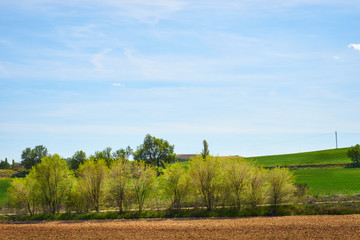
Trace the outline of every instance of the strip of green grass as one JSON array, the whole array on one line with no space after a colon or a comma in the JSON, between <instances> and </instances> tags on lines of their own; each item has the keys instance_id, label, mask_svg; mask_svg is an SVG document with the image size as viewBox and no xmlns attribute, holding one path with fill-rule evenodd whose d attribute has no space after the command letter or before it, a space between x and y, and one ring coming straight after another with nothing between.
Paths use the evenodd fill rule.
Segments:
<instances>
[{"instance_id":1,"label":"strip of green grass","mask_svg":"<svg viewBox=\"0 0 360 240\"><path fill-rule=\"evenodd\" d=\"M4 205L8 201L7 190L10 185L11 179L9 178L0 178L0 206Z\"/></svg>"},{"instance_id":2,"label":"strip of green grass","mask_svg":"<svg viewBox=\"0 0 360 240\"><path fill-rule=\"evenodd\" d=\"M342 148L338 149L334 149L318 151L292 154L276 155L255 157L245 158L255 162L265 167L282 166L307 165L311 165L334 164L342 164L351 163L351 160L347 156L347 152L348 148Z\"/></svg>"},{"instance_id":3,"label":"strip of green grass","mask_svg":"<svg viewBox=\"0 0 360 240\"><path fill-rule=\"evenodd\" d=\"M351 203L333 203L293 205L285 205L279 206L275 209L270 206L259 206L254 212L249 209L238 210L231 208L218 208L208 211L205 208L201 209L187 209L176 211L162 210L158 211L154 210L149 210L141 212L125 212L124 214L120 215L116 212L85 213L81 214L68 213L54 214L40 214L31 216L29 215L0 215L0 221L31 221L54 220L88 220L111 219L128 219L151 218L183 218L216 217L238 217L261 216L278 216L301 215L329 215L356 214L360 214L360 203L355 202Z\"/></svg>"},{"instance_id":4,"label":"strip of green grass","mask_svg":"<svg viewBox=\"0 0 360 240\"><path fill-rule=\"evenodd\" d=\"M303 169L295 170L296 183L301 184L307 184L311 190L312 194L326 195L339 194L348 195L352 195L360 193L360 168L315 168L311 169Z\"/></svg>"}]
</instances>

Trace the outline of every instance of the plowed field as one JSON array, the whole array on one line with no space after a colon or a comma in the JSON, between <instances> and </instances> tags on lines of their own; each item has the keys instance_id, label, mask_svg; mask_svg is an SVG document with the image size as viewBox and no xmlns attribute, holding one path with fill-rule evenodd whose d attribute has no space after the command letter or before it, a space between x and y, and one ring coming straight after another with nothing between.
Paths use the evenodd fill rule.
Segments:
<instances>
[{"instance_id":1,"label":"plowed field","mask_svg":"<svg viewBox=\"0 0 360 240\"><path fill-rule=\"evenodd\" d=\"M68 239L72 240L77 239L360 239L360 215L346 215L342 216L297 216L275 217L234 218L208 219L162 219L140 220L115 220L93 221L61 221L39 222L0 223L0 239Z\"/></svg>"}]
</instances>

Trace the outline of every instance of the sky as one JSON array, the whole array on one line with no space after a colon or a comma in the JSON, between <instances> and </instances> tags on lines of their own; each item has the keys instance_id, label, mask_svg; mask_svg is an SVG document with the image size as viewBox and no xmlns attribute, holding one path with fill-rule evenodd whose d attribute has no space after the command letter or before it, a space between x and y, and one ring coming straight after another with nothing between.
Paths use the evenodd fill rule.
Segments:
<instances>
[{"instance_id":1,"label":"sky","mask_svg":"<svg viewBox=\"0 0 360 240\"><path fill-rule=\"evenodd\" d=\"M110 146L113 150L130 146L134 149L142 143L146 134L167 140L174 145L176 153L201 153L203 139L207 140L211 155L253 156L301 152L335 148L335 131L337 131L339 147L347 147L360 143L360 30L360 1L356 0L161 0L77 0L20 0L14 1L0 0L0 159L9 158L20 162L22 149L39 145L45 145L51 154L56 153L68 158L80 149L89 155Z\"/></svg>"}]
</instances>

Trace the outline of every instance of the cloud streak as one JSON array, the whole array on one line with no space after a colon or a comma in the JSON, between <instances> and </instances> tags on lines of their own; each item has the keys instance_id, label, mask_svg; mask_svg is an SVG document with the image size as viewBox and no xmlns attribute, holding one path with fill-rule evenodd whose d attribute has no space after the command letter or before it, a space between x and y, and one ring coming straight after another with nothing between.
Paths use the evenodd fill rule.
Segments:
<instances>
[{"instance_id":1,"label":"cloud streak","mask_svg":"<svg viewBox=\"0 0 360 240\"><path fill-rule=\"evenodd\" d=\"M356 44L352 43L354 44L349 44L348 47L351 48L356 49L354 50L360 51L360 44Z\"/></svg>"},{"instance_id":2,"label":"cloud streak","mask_svg":"<svg viewBox=\"0 0 360 240\"><path fill-rule=\"evenodd\" d=\"M94 65L95 69L95 71L99 71L103 70L104 67L103 63L106 57L106 55L112 51L112 49L108 48L99 53L94 55L91 59L90 62Z\"/></svg>"}]
</instances>

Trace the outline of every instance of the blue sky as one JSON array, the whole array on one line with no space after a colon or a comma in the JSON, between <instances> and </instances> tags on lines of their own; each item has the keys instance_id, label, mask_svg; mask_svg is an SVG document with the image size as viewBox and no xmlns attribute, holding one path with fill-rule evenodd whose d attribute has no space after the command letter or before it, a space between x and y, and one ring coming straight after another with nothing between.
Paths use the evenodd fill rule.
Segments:
<instances>
[{"instance_id":1,"label":"blue sky","mask_svg":"<svg viewBox=\"0 0 360 240\"><path fill-rule=\"evenodd\" d=\"M118 150L129 145L133 148L141 144L147 132L174 144L176 153L197 153L201 151L203 138L207 140L212 154L251 156L327 149L335 147L334 130L338 131L340 148L360 143L360 30L360 2L356 0L235 0L214 1L160 0L148 1L94 0L80 1L54 0L24 0L10 1L0 0L0 160L6 157L20 161L21 150L43 144L53 153L68 157L78 150L83 150L89 155L108 146Z\"/></svg>"}]
</instances>

